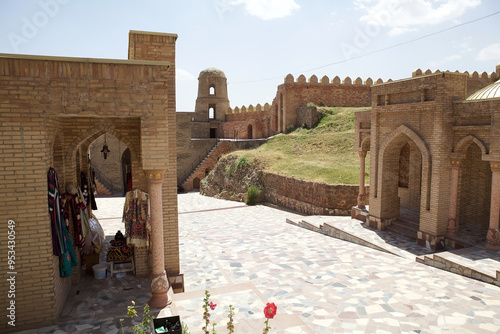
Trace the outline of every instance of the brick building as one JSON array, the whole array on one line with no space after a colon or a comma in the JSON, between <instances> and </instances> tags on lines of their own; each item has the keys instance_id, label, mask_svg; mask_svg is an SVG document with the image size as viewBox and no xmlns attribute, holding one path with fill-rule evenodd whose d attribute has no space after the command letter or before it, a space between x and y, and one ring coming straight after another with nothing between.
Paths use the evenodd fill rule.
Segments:
<instances>
[{"instance_id":1,"label":"brick building","mask_svg":"<svg viewBox=\"0 0 500 334\"><path fill-rule=\"evenodd\" d=\"M360 190L358 205L352 214L357 217L364 207L364 186L365 156L370 153L370 204L366 219L369 226L379 229L386 229L400 220L408 221L415 226L418 243L432 249L440 249L446 245L454 247L464 234L481 233L487 241L485 248L499 250L500 182L500 94L499 84L500 64L493 73L474 74L445 72L416 71L411 78L373 85L371 89L371 110L356 113L356 147L360 156Z\"/></svg>"},{"instance_id":2,"label":"brick building","mask_svg":"<svg viewBox=\"0 0 500 334\"><path fill-rule=\"evenodd\" d=\"M167 274L175 276L180 272L177 210L175 100L175 43L178 35L132 31L129 35L129 60L92 59L0 54L0 120L2 127L0 154L0 192L4 200L0 216L2 230L7 231L9 221L15 222L15 267L9 268L7 261L2 261L0 268L2 272L1 290L4 297L12 286L5 278L6 273L15 278L15 298L1 298L0 307L5 310L15 301L15 330L46 326L55 323L62 309L71 285L78 277L61 278L59 272L59 258L53 254L51 228L47 199L47 171L51 165L58 172L60 188L69 183L77 186L80 172L88 169L88 152L90 144L105 133L111 134L125 144L130 151L133 186L149 192L151 200L151 240L152 268L150 272L146 262L147 250L137 250L137 274L152 274L152 306L160 306L166 303ZM1 258L7 259L7 232L0 234ZM6 322L10 319L4 316L0 322L0 332L13 330Z\"/></svg>"},{"instance_id":3,"label":"brick building","mask_svg":"<svg viewBox=\"0 0 500 334\"><path fill-rule=\"evenodd\" d=\"M351 107L370 106L371 90L373 79L369 78L363 82L360 77L353 81L349 76L342 80L337 76L331 80L325 75L320 80L314 75L307 80L303 74L296 79L290 74L286 76L283 83L277 87L276 95L271 105L269 103L230 108L229 103L226 77L223 71L213 68L209 68L200 72L195 112L177 112L178 183L180 187L186 190L198 188L199 183L214 166L220 154L228 153L228 145L224 145L225 149L217 147L219 140L246 141L265 139L283 132L289 127L299 127L303 124L314 125L317 115L309 108L305 108L307 104L311 102L317 105ZM378 79L376 83L381 83L382 79Z\"/></svg>"}]
</instances>

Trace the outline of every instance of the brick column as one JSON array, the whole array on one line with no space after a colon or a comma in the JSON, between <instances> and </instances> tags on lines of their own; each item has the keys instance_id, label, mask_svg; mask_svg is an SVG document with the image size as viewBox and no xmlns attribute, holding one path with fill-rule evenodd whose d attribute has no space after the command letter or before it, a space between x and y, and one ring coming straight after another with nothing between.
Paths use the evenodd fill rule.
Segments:
<instances>
[{"instance_id":1,"label":"brick column","mask_svg":"<svg viewBox=\"0 0 500 334\"><path fill-rule=\"evenodd\" d=\"M492 178L491 200L490 215L490 219L489 228L487 234L487 244L485 245L485 249L497 251L500 250L500 244L499 246L500 236L499 232L500 210L500 162L491 162Z\"/></svg>"},{"instance_id":2,"label":"brick column","mask_svg":"<svg viewBox=\"0 0 500 334\"><path fill-rule=\"evenodd\" d=\"M150 198L151 232L151 246L152 262L151 285L152 297L148 304L152 307L159 308L169 305L171 302L168 298L167 292L169 288L169 283L165 272L164 253L163 230L162 195L162 186L164 174L164 170L145 170L148 182L148 190Z\"/></svg>"},{"instance_id":3,"label":"brick column","mask_svg":"<svg viewBox=\"0 0 500 334\"><path fill-rule=\"evenodd\" d=\"M457 237L458 227L456 223L456 217L458 197L458 187L459 179L460 161L458 160L452 160L451 162L452 166L451 175L450 203L449 208L449 214L447 230L447 236L452 237Z\"/></svg>"},{"instance_id":4,"label":"brick column","mask_svg":"<svg viewBox=\"0 0 500 334\"><path fill-rule=\"evenodd\" d=\"M359 156L360 160L359 177L359 192L357 202L358 202L357 207L361 209L365 209L365 160L367 152L365 151L358 151Z\"/></svg>"}]
</instances>

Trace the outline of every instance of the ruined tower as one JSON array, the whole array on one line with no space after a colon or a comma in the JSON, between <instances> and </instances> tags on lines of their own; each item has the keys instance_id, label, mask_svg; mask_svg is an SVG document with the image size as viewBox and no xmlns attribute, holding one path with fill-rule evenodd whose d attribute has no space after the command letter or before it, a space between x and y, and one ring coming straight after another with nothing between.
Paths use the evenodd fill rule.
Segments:
<instances>
[{"instance_id":1,"label":"ruined tower","mask_svg":"<svg viewBox=\"0 0 500 334\"><path fill-rule=\"evenodd\" d=\"M221 129L222 129L221 122L225 122L225 114L229 107L229 103L227 91L227 80L223 71L215 68L208 68L199 73L198 95L195 107L195 114L192 126L192 137L197 138L217 138L222 136Z\"/></svg>"}]
</instances>

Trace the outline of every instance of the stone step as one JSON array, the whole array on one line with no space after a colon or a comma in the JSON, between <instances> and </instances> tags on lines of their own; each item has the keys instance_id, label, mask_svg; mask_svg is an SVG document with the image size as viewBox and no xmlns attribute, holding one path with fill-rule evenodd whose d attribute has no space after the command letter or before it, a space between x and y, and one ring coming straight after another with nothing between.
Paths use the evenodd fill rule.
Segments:
<instances>
[{"instance_id":1,"label":"stone step","mask_svg":"<svg viewBox=\"0 0 500 334\"><path fill-rule=\"evenodd\" d=\"M392 225L396 225L397 226L408 230L411 231L417 232L419 229L419 224L415 222L410 221L399 218L396 221L392 222Z\"/></svg>"},{"instance_id":2,"label":"stone step","mask_svg":"<svg viewBox=\"0 0 500 334\"><path fill-rule=\"evenodd\" d=\"M412 240L417 240L417 232L413 230L411 230L399 226L394 224L387 227L386 230L397 234L403 236Z\"/></svg>"}]
</instances>

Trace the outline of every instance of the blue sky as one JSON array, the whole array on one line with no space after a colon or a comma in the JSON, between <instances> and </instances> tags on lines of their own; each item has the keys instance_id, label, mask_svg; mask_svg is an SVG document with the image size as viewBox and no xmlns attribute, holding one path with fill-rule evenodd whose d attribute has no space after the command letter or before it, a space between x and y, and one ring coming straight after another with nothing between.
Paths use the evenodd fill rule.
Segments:
<instances>
[{"instance_id":1,"label":"blue sky","mask_svg":"<svg viewBox=\"0 0 500 334\"><path fill-rule=\"evenodd\" d=\"M197 77L200 72L209 67L216 67L224 71L228 80L228 91L231 107L261 103L271 103L277 87L288 73L297 76L303 73L308 79L313 73L317 76L362 78L402 79L409 77L414 69L474 71L491 73L500 62L500 12L500 1L495 0L213 0L140 0L0 0L0 53L10 53L99 58L127 59L128 31L133 30L152 31L178 34L176 49L177 81L177 111L193 111L197 92Z\"/></svg>"}]
</instances>

